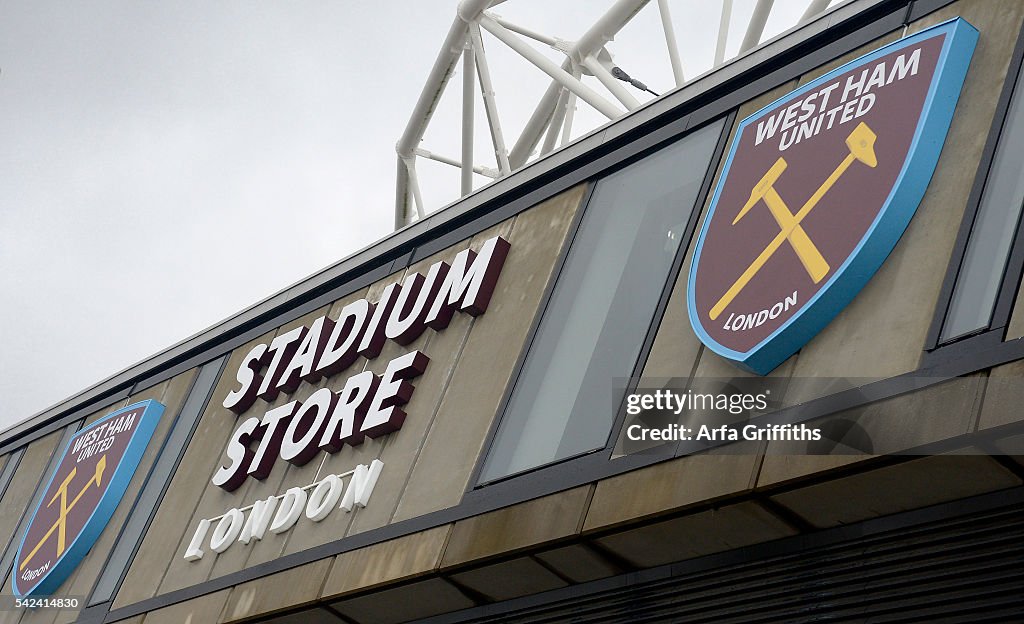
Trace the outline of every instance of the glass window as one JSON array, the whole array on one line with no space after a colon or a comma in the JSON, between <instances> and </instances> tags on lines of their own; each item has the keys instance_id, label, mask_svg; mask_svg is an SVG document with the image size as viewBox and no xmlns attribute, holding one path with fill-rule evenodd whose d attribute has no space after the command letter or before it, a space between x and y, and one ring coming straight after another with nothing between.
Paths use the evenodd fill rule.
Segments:
<instances>
[{"instance_id":1,"label":"glass window","mask_svg":"<svg viewBox=\"0 0 1024 624\"><path fill-rule=\"evenodd\" d=\"M1020 146L1024 145L1024 98L1019 87L1011 102L984 190L939 340L944 342L989 326L1014 236L1017 230L1024 201L1024 151Z\"/></svg>"},{"instance_id":2,"label":"glass window","mask_svg":"<svg viewBox=\"0 0 1024 624\"><path fill-rule=\"evenodd\" d=\"M487 481L605 447L621 397L614 396L615 380L631 376L679 247L724 124L718 121L655 153L598 181L584 214L490 448L480 477Z\"/></svg>"}]
</instances>

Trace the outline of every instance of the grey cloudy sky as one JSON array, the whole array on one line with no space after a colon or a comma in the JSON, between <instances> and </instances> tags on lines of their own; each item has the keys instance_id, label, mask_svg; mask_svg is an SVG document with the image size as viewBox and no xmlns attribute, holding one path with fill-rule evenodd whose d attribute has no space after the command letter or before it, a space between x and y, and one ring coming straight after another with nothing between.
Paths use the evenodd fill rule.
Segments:
<instances>
[{"instance_id":1,"label":"grey cloudy sky","mask_svg":"<svg viewBox=\"0 0 1024 624\"><path fill-rule=\"evenodd\" d=\"M407 2L316 1L290 2L7 1L0 3L0 329L0 429L7 427L337 261L390 232L394 199L395 146L455 13L455 0ZM609 46L619 65L659 92L673 85L655 12L649 7ZM503 119L513 137L547 84L535 71L491 39L487 44ZM497 9L502 16L567 40L579 35L611 1L585 0L550 2L511 0ZM709 69L719 2L673 2L688 73ZM424 141L424 148L457 156L458 88L451 90ZM423 169L428 206L453 200L458 174L439 165ZM773 13L766 37L791 25L807 1L781 0ZM733 20L744 23L754 0L737 0ZM602 119L581 107L578 117L585 131ZM476 153L490 152L483 131Z\"/></svg>"}]
</instances>

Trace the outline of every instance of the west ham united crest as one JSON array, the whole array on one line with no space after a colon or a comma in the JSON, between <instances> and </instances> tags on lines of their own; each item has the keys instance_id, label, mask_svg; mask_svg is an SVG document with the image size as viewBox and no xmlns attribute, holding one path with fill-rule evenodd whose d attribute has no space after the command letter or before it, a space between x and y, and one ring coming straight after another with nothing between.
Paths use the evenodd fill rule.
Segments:
<instances>
[{"instance_id":1,"label":"west ham united crest","mask_svg":"<svg viewBox=\"0 0 1024 624\"><path fill-rule=\"evenodd\" d=\"M146 400L116 411L84 428L75 435L66 447L31 519L18 551L12 576L13 592L18 597L50 595L57 589L90 549L112 515L123 495L163 412L164 406L154 400Z\"/></svg>"},{"instance_id":2,"label":"west ham united crest","mask_svg":"<svg viewBox=\"0 0 1024 624\"><path fill-rule=\"evenodd\" d=\"M882 264L910 222L930 180L944 142L978 36L976 28L958 18L899 40L828 73L741 121L699 235L688 279L688 313L697 335L712 351L757 374L767 374L811 339L847 305Z\"/></svg>"}]
</instances>

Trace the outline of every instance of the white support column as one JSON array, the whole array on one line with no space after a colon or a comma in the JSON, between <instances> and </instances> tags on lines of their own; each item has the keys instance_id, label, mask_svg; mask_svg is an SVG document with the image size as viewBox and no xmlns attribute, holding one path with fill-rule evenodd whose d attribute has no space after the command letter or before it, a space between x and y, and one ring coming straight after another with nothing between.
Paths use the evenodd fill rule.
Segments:
<instances>
[{"instance_id":1,"label":"white support column","mask_svg":"<svg viewBox=\"0 0 1024 624\"><path fill-rule=\"evenodd\" d=\"M682 64L679 53L677 40L668 5L668 0L658 0L658 5L671 66L673 71L676 86L678 87L683 85L685 81Z\"/></svg>"},{"instance_id":2,"label":"white support column","mask_svg":"<svg viewBox=\"0 0 1024 624\"><path fill-rule=\"evenodd\" d=\"M582 63L628 110L633 110L639 107L640 103L625 87L625 83L617 79L593 56L588 56L583 59Z\"/></svg>"},{"instance_id":3,"label":"white support column","mask_svg":"<svg viewBox=\"0 0 1024 624\"><path fill-rule=\"evenodd\" d=\"M469 29L471 41L475 52L475 60L489 128L498 168L502 175L508 175L511 171L509 157L502 130L496 102L496 96L494 92L479 27L476 23L470 25Z\"/></svg>"},{"instance_id":4,"label":"white support column","mask_svg":"<svg viewBox=\"0 0 1024 624\"><path fill-rule=\"evenodd\" d=\"M475 85L474 74L475 70L474 51L468 36L463 51L463 109L462 130L461 195L465 196L471 193L473 189L473 171L474 109Z\"/></svg>"},{"instance_id":5,"label":"white support column","mask_svg":"<svg viewBox=\"0 0 1024 624\"><path fill-rule=\"evenodd\" d=\"M594 91L512 33L490 18L485 15L480 15L480 25L489 32L564 87L570 90L597 110L610 119L616 119L624 113L610 102Z\"/></svg>"},{"instance_id":6,"label":"white support column","mask_svg":"<svg viewBox=\"0 0 1024 624\"><path fill-rule=\"evenodd\" d=\"M548 126L557 104L557 100L562 88L558 81L553 80L549 85L513 147L509 155L510 164L514 168L519 168L525 164ZM573 64L567 59L561 67L567 70Z\"/></svg>"},{"instance_id":7,"label":"white support column","mask_svg":"<svg viewBox=\"0 0 1024 624\"><path fill-rule=\"evenodd\" d=\"M411 191L413 197L418 219L423 219L425 215L424 209L424 205L420 189L418 182L418 178L415 166L415 157L402 158L406 167L408 180L408 186ZM407 223L410 221L407 218Z\"/></svg>"},{"instance_id":8,"label":"white support column","mask_svg":"<svg viewBox=\"0 0 1024 624\"><path fill-rule=\"evenodd\" d=\"M563 88L559 96L554 113L548 127L546 135L541 150L542 155L551 152L554 148L562 126L565 116L565 107L568 97L571 93L566 89Z\"/></svg>"},{"instance_id":9,"label":"white support column","mask_svg":"<svg viewBox=\"0 0 1024 624\"><path fill-rule=\"evenodd\" d=\"M463 168L463 164L461 161L439 154L430 151L422 148L417 148L414 152L416 156L424 158L452 166L458 168ZM472 165L472 172L494 179L498 178L500 174L495 170L478 165Z\"/></svg>"},{"instance_id":10,"label":"white support column","mask_svg":"<svg viewBox=\"0 0 1024 624\"><path fill-rule=\"evenodd\" d=\"M628 23L637 12L647 4L648 0L619 0L588 29L568 52L569 58L561 66L562 71L569 71L572 66L571 58L581 61L583 57L595 53ZM553 80L545 92L510 153L510 162L514 169L522 166L527 160L548 126L555 109L561 86L557 80ZM566 127L572 127L570 122Z\"/></svg>"},{"instance_id":11,"label":"white support column","mask_svg":"<svg viewBox=\"0 0 1024 624\"><path fill-rule=\"evenodd\" d=\"M562 125L562 134L559 146L567 145L571 139L571 133L575 110L576 110L576 98L575 94L569 93L565 104L566 112ZM574 68L573 74L578 78L579 77L579 70Z\"/></svg>"},{"instance_id":12,"label":"white support column","mask_svg":"<svg viewBox=\"0 0 1024 624\"><path fill-rule=\"evenodd\" d=\"M409 175L408 181L399 180L399 186L408 183L415 192L415 196L419 198L419 185L413 185L415 178L414 167L410 168L413 150L417 147L433 115L434 109L461 53L470 22L485 9L502 0L462 0L458 10L458 16L453 22L417 101L409 121L396 146L399 158L403 160ZM408 222L408 214L401 215L396 212L395 219L396 223L401 220ZM421 199L416 206L421 218L423 211Z\"/></svg>"},{"instance_id":13,"label":"white support column","mask_svg":"<svg viewBox=\"0 0 1024 624\"><path fill-rule=\"evenodd\" d=\"M805 23L823 12L827 9L830 0L811 0L808 6L798 23L801 24Z\"/></svg>"},{"instance_id":14,"label":"white support column","mask_svg":"<svg viewBox=\"0 0 1024 624\"><path fill-rule=\"evenodd\" d=\"M758 0L756 4L743 40L742 40L739 53L742 54L758 46L773 4L775 0Z\"/></svg>"},{"instance_id":15,"label":"white support column","mask_svg":"<svg viewBox=\"0 0 1024 624\"><path fill-rule=\"evenodd\" d=\"M718 33L713 64L716 67L722 64L724 60L728 38L728 33L731 21L732 0L723 0Z\"/></svg>"},{"instance_id":16,"label":"white support column","mask_svg":"<svg viewBox=\"0 0 1024 624\"><path fill-rule=\"evenodd\" d=\"M402 158L399 157L395 159L397 163L396 172L396 193L394 223L394 229L397 231L409 223L409 203L410 199L408 170L406 165Z\"/></svg>"},{"instance_id":17,"label":"white support column","mask_svg":"<svg viewBox=\"0 0 1024 624\"><path fill-rule=\"evenodd\" d=\"M595 53L609 41L647 4L648 0L619 0L606 11L577 41L572 57L576 60L580 60L584 57Z\"/></svg>"},{"instance_id":18,"label":"white support column","mask_svg":"<svg viewBox=\"0 0 1024 624\"><path fill-rule=\"evenodd\" d=\"M512 23L505 19L497 15L489 14L488 16L502 26L511 31L526 37L553 47L558 45L557 39Z\"/></svg>"}]
</instances>

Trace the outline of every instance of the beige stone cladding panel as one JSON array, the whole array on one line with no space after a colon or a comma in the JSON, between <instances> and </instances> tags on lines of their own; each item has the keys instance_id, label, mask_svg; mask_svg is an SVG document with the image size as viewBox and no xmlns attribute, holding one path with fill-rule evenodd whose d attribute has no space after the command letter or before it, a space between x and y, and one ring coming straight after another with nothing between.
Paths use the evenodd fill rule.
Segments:
<instances>
[{"instance_id":1,"label":"beige stone cladding panel","mask_svg":"<svg viewBox=\"0 0 1024 624\"><path fill-rule=\"evenodd\" d=\"M272 338L271 332L234 350L228 361L224 374L218 382L209 404L202 415L178 468L175 472L122 585L113 602L115 609L155 595L166 571L183 554L177 550L181 541L195 529L195 514L197 506L208 487L216 466L221 462L226 442L236 425L236 416L221 406L221 402L229 390L236 386L234 372L253 345ZM195 583L205 578L196 576Z\"/></svg>"},{"instance_id":2,"label":"beige stone cladding panel","mask_svg":"<svg viewBox=\"0 0 1024 624\"><path fill-rule=\"evenodd\" d=\"M346 447L333 456L320 452L306 465L298 467L278 458L268 479L261 483L249 483L245 493L236 498L236 506L245 506L273 495L281 495L291 487L303 487L330 473L336 473L345 471L331 469L328 464L340 458L351 468L360 463L368 463L376 458L383 443L383 439L368 439L357 448ZM211 578L278 557L290 541L309 532L325 532L339 537L342 533L330 530L331 524L345 516L344 511L336 510L321 523L313 523L301 515L295 526L279 534L266 533L263 539L246 545L237 542L219 555ZM326 387L334 391L340 391L349 377L366 369L369 361L361 355L352 365L337 374L313 384L304 381L293 395L279 399L282 403L294 400L305 401L317 388ZM345 306L361 298L376 303L390 277L334 302L327 310L320 310L295 321L279 331L288 331L291 327L310 324L315 318L326 312L330 318L337 319Z\"/></svg>"},{"instance_id":3,"label":"beige stone cladding panel","mask_svg":"<svg viewBox=\"0 0 1024 624\"><path fill-rule=\"evenodd\" d=\"M753 489L764 446L756 442L741 442L707 452L674 459L599 481L587 514L584 531L605 530L639 520L685 509L691 506L736 496Z\"/></svg>"},{"instance_id":4,"label":"beige stone cladding panel","mask_svg":"<svg viewBox=\"0 0 1024 624\"><path fill-rule=\"evenodd\" d=\"M302 487L314 482L323 456L319 454L303 466L295 466L277 457L268 478L261 481L251 477L237 490L232 494L233 504L214 513L219 515L232 507L242 508L269 497L283 494L290 487ZM262 540L255 540L247 545L235 542L219 555L208 548L204 559L212 557L213 565L208 578L215 578L277 557L293 529L278 534L267 531ZM261 416L268 410L296 401L303 402L315 391L326 384L321 381L314 384L302 382L294 393L281 392L275 400L265 409L256 410L255 406L245 413L244 417ZM325 306L286 323L277 330L278 336L299 327L309 327L315 319L329 313L334 306ZM341 374L331 378L330 383L348 376ZM358 366L362 363L358 361L352 366ZM357 298L347 296L347 300Z\"/></svg>"},{"instance_id":5,"label":"beige stone cladding panel","mask_svg":"<svg viewBox=\"0 0 1024 624\"><path fill-rule=\"evenodd\" d=\"M278 459L267 478L262 481L249 477L236 491L228 492L211 483L215 468L194 476L197 481L201 480L206 489L174 554L160 588L160 593L188 586L244 568L253 550L260 542L251 543L247 546L234 542L222 553L213 552L208 546L209 534L203 548L205 553L202 559L190 562L184 560L183 555L200 520L219 516L232 508L241 508L268 496L283 493L282 485L289 464ZM247 417L261 417L268 411L296 399L301 400L312 392L308 384L302 384L294 394L281 392L271 403L259 398L243 415L237 417L231 412L223 408L222 402L228 390L236 388L235 376L238 366L229 363L222 376L232 381L226 389L218 388L213 395L208 409L216 409L233 424L221 441L221 450L217 454L216 467L226 460L223 450L231 431ZM329 309L325 306L291 321L276 329L266 344L276 336L287 332L297 327L306 326ZM315 460L302 469L316 471ZM283 538L269 533L264 538L269 541Z\"/></svg>"},{"instance_id":6,"label":"beige stone cladding panel","mask_svg":"<svg viewBox=\"0 0 1024 624\"><path fill-rule=\"evenodd\" d=\"M772 498L816 527L821 528L853 523L864 520L1021 485L1021 479L990 457L974 455L940 455L920 458L779 494Z\"/></svg>"},{"instance_id":7,"label":"beige stone cladding panel","mask_svg":"<svg viewBox=\"0 0 1024 624\"><path fill-rule=\"evenodd\" d=\"M337 509L317 524L301 516L294 528L284 534L282 553L298 552L342 537L353 530L353 524L359 522L372 529L387 523L425 430L430 422L450 365L447 361L454 360L470 321L463 315L456 315L447 329L437 332L429 328L409 345L400 345L391 340L386 342L379 356L369 361L362 360L353 367L382 374L391 360L407 353L418 350L431 358L424 375L412 380L415 390L410 401L404 408L408 416L401 429L376 439L367 439L357 447L346 447L337 453L317 457L314 461L321 463L317 479L329 474L343 474L362 464L369 465L374 459L381 459L385 465L368 506L348 511ZM365 295L371 301L378 300L387 285L401 282L411 272L423 273L437 260L451 261L458 252L470 246L470 241L466 240L441 253L424 260L375 283ZM331 380L331 387L339 391L352 371ZM258 549L246 564L251 565L267 558L265 549L263 556ZM332 307L332 316L337 316L346 300ZM498 228L489 235L503 234L502 228Z\"/></svg>"},{"instance_id":8,"label":"beige stone cladding panel","mask_svg":"<svg viewBox=\"0 0 1024 624\"><path fill-rule=\"evenodd\" d=\"M402 520L455 505L460 501L527 336L585 188L578 186L520 214L515 218L509 238L511 249L487 313L474 319L460 357L404 490L393 520ZM436 487L439 482L445 482L445 488Z\"/></svg>"},{"instance_id":9,"label":"beige stone cladding panel","mask_svg":"<svg viewBox=\"0 0 1024 624\"><path fill-rule=\"evenodd\" d=\"M407 457L417 448L410 444L421 438L433 409L429 397L435 385L442 386L443 377L433 378L431 366L436 363L432 358L425 374L412 382L418 389L404 409L410 415L400 430L376 439L368 438L356 448L347 447L334 454L320 454L304 467L291 466L280 459L274 469L283 473L283 479L272 483L273 477L267 479L259 491L247 493L245 504L251 504L254 500L281 493L294 486L305 486L329 474L343 474L362 464L368 465L375 459L383 459L385 466L368 507L347 512L339 508L317 524L302 516L292 529L277 535L267 534L263 539L248 546L236 545L240 554L250 551L242 566L237 565L238 557L224 566L220 560L213 570L213 577L276 558L283 553L297 552L344 536L354 523L365 515L377 512L377 521L363 522L373 528L386 524L394 504L385 495L399 490L405 479L411 462ZM448 343L442 339L450 332L456 338L461 333L454 318L452 324L441 332L427 331L411 344L403 346L387 340L379 356L368 361L363 357L352 366L353 370L332 377L327 387L340 391L349 375L359 370L369 370L381 376L391 360L411 351L420 350L429 356L437 353L442 364L459 340ZM371 301L377 301L387 285L401 281L411 271L425 271L434 260L449 259L467 246L462 243L438 257L393 274L371 286L365 296ZM292 398L303 400L316 388L305 383ZM349 297L331 306L332 319L339 315L342 307L356 297ZM488 235L505 234L501 227L496 229ZM308 325L314 317L300 321ZM394 452L385 450L397 446ZM436 366L441 372L445 366Z\"/></svg>"},{"instance_id":10,"label":"beige stone cladding panel","mask_svg":"<svg viewBox=\"0 0 1024 624\"><path fill-rule=\"evenodd\" d=\"M978 426L979 430L986 430L1005 425L1010 425L1024 420L1024 359L991 369Z\"/></svg>"},{"instance_id":11,"label":"beige stone cladding panel","mask_svg":"<svg viewBox=\"0 0 1024 624\"><path fill-rule=\"evenodd\" d=\"M160 609L145 614L145 624L200 624L217 622L222 614L230 590L222 590Z\"/></svg>"},{"instance_id":12,"label":"beige stone cladding panel","mask_svg":"<svg viewBox=\"0 0 1024 624\"><path fill-rule=\"evenodd\" d=\"M439 567L452 524L437 527L339 554L328 576L321 594L324 599L334 598L384 585L419 577L435 571Z\"/></svg>"},{"instance_id":13,"label":"beige stone cladding panel","mask_svg":"<svg viewBox=\"0 0 1024 624\"><path fill-rule=\"evenodd\" d=\"M917 32L959 14L979 29L981 34L945 144L929 187L909 227L880 270L850 304L827 327L801 350L793 377L889 377L917 369L942 282L992 120L997 98L1007 73L1009 61L1024 15L1024 3L1016 1L965 0L946 7L912 24L907 33Z\"/></svg>"},{"instance_id":14,"label":"beige stone cladding panel","mask_svg":"<svg viewBox=\"0 0 1024 624\"><path fill-rule=\"evenodd\" d=\"M1022 282L1022 287L1019 288L1013 306L1010 320L1006 330L1005 340L1010 340L1024 337L1024 282Z\"/></svg>"},{"instance_id":15,"label":"beige stone cladding panel","mask_svg":"<svg viewBox=\"0 0 1024 624\"><path fill-rule=\"evenodd\" d=\"M383 438L367 440L357 448L345 447L334 455L320 453L304 466L294 466L278 458L270 477L261 485L254 485L238 501L238 505L248 505L272 495L282 495L289 487L304 487L331 473L343 473L361 463L368 464L378 456L384 442ZM296 539L300 543L310 534L318 536L317 544L342 536L351 516L338 508L320 523L314 523L302 515L291 530L275 535L268 532L263 539L247 545L236 543L221 555L237 550L232 559L223 561L231 565L216 565L213 577L276 558ZM314 385L304 382L290 399L306 400L318 387L326 387L339 392L350 376L367 369L372 362L361 355L351 366L335 375ZM329 318L338 319L344 306L362 298L376 303L384 288L391 281L390 277L332 303L328 312ZM324 311L318 312L296 322L307 325Z\"/></svg>"},{"instance_id":16,"label":"beige stone cladding panel","mask_svg":"<svg viewBox=\"0 0 1024 624\"><path fill-rule=\"evenodd\" d=\"M218 622L235 622L309 604L316 601L322 590L325 579L333 562L333 558L328 558L300 566L281 572L236 585L231 589L224 609Z\"/></svg>"},{"instance_id":17,"label":"beige stone cladding panel","mask_svg":"<svg viewBox=\"0 0 1024 624\"><path fill-rule=\"evenodd\" d=\"M237 423L236 417L219 405L228 390L237 385L233 378L243 356L257 342L269 342L273 336L299 325L308 325L323 309L296 320L234 352L203 419L227 421L231 424L209 434L216 442L203 450L216 460L198 462L188 488L178 488L178 503L192 509L186 530L173 530L149 547L170 561L166 573L149 571L159 584L159 593L175 590L343 537L349 533L380 527L392 521L400 494L406 489L413 463L420 458L427 432L435 426L443 393L447 390L471 328L490 317L504 315L508 318L522 310L522 300L532 296L535 309L583 191L582 186L424 260L332 305L328 314L335 319L344 305L362 296L375 302L387 284L402 280L409 271L423 271L440 258L448 260L467 246L478 248L487 238L499 234L511 240L513 246L487 314L477 319L457 313L448 328L438 332L430 330L407 347L387 342L380 356L370 361L360 357L350 368L315 386L304 382L295 394L279 396L271 405L260 399L245 415L256 415L291 400L302 400L322 385L339 391L349 376L365 369L381 373L391 359L418 348L432 359L425 374L412 382L418 388L406 409L410 416L400 431L333 454L322 454L300 468L279 460L265 482L250 480L233 493L223 492L209 483L215 468L222 460L225 443ZM319 524L302 517L293 529L247 545L235 544L219 555L209 552L198 562L185 562L182 555L200 519L217 516L232 507L243 507L268 496L282 494L288 487L307 485L329 473L342 473L380 457L386 464L368 507L350 513L337 509ZM117 598L116 608L157 594L152 589L123 590ZM490 422L489 416L476 440L478 446ZM141 569L132 573L141 581L146 576ZM537 274L537 266L547 254L547 262ZM533 315L521 315L526 328ZM498 344L510 344L506 336Z\"/></svg>"},{"instance_id":18,"label":"beige stone cladding panel","mask_svg":"<svg viewBox=\"0 0 1024 624\"><path fill-rule=\"evenodd\" d=\"M765 488L863 462L869 465L878 456L903 452L925 445L963 436L975 430L980 413L987 380L987 374L978 374L941 383L916 391L816 419L807 425L820 428L827 444L834 443L834 450L825 450L821 442L789 441L770 441L758 480L758 488ZM863 443L870 440L870 447Z\"/></svg>"},{"instance_id":19,"label":"beige stone cladding panel","mask_svg":"<svg viewBox=\"0 0 1024 624\"><path fill-rule=\"evenodd\" d=\"M902 33L902 29L890 32L876 39L869 43L819 66L812 70L802 75L798 80L798 86L802 86L825 74L861 57L872 52L885 45L901 38Z\"/></svg>"},{"instance_id":20,"label":"beige stone cladding panel","mask_svg":"<svg viewBox=\"0 0 1024 624\"><path fill-rule=\"evenodd\" d=\"M585 514L593 492L593 486L587 485L455 522L442 562L442 568L448 568L510 554L577 535L581 531Z\"/></svg>"},{"instance_id":21,"label":"beige stone cladding panel","mask_svg":"<svg viewBox=\"0 0 1024 624\"><path fill-rule=\"evenodd\" d=\"M440 403L449 385L471 329L479 321L468 315L459 313L454 316L447 328L440 331L429 329L414 343L405 348L393 343L387 359L419 347L431 359L424 374L412 382L417 388L405 409L408 417L401 430L391 435L380 455L384 468L373 495L372 503L365 508L356 510L348 531L349 535L390 524L408 482L413 466L423 451L427 433L438 418ZM477 234L470 239L414 264L408 271L425 273L433 263L440 260L451 261L459 251L468 247L478 252L486 240L498 235L510 240L513 223L510 219ZM498 282L499 287L506 278L512 259L508 258ZM495 309L492 304L481 319L493 314ZM495 303L499 294L495 293L491 301ZM379 373L387 363L382 362Z\"/></svg>"},{"instance_id":22,"label":"beige stone cladding panel","mask_svg":"<svg viewBox=\"0 0 1024 624\"><path fill-rule=\"evenodd\" d=\"M753 501L736 504L690 514L602 537L597 540L600 545L635 566L645 568L729 550L793 535L797 530Z\"/></svg>"}]
</instances>

